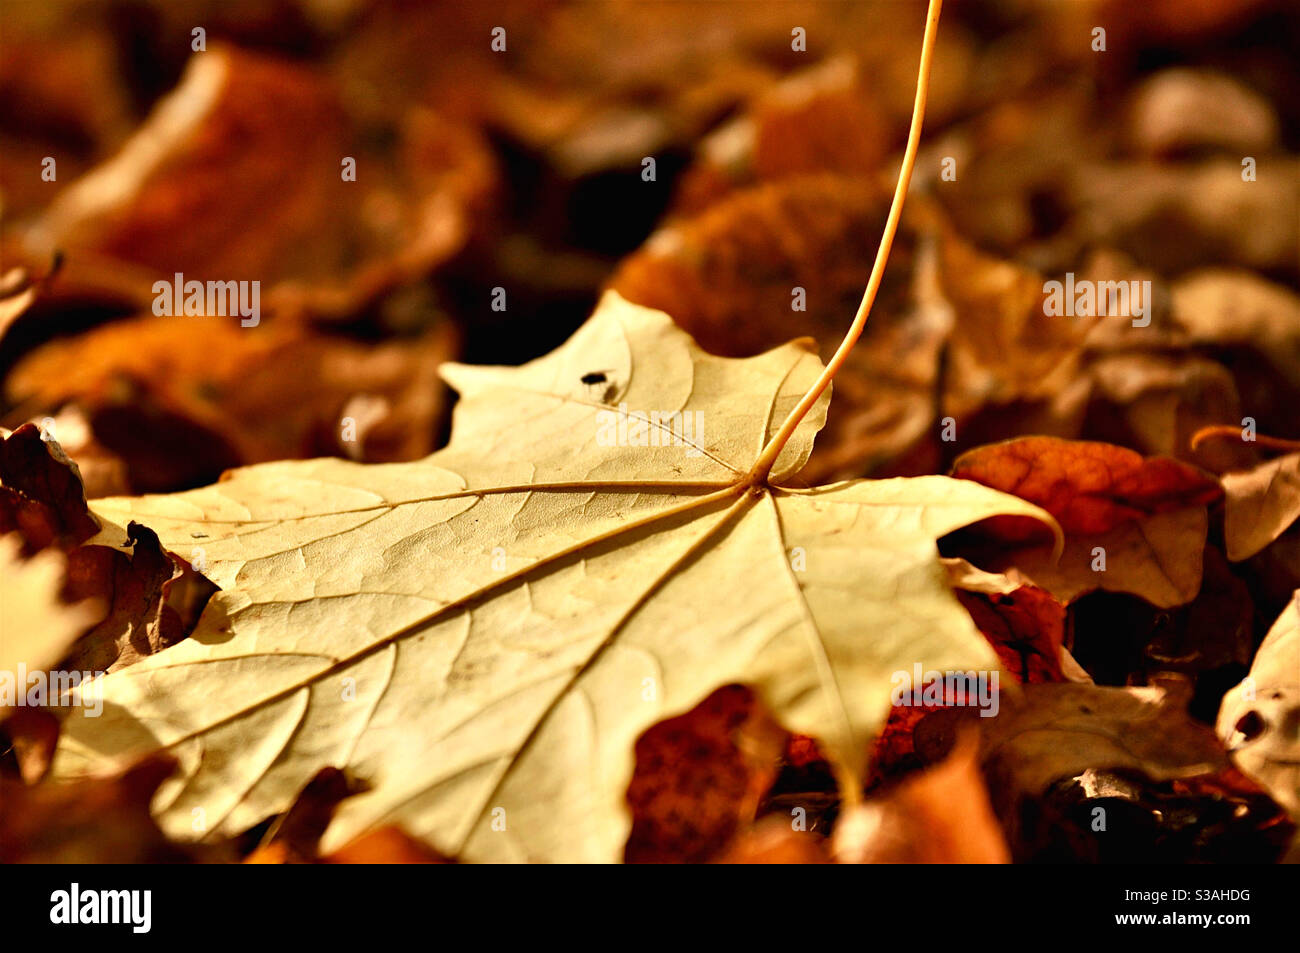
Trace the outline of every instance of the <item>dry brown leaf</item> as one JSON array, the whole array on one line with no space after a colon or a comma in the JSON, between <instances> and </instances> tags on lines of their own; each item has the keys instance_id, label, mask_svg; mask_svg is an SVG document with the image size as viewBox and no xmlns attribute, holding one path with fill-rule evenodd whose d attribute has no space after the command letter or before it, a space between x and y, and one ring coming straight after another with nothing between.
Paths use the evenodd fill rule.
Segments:
<instances>
[{"instance_id":1,"label":"dry brown leaf","mask_svg":"<svg viewBox=\"0 0 1300 953\"><path fill-rule=\"evenodd\" d=\"M13 532L29 555L57 551L64 555L59 594L65 603L83 605L86 624L74 646L62 645L59 655L68 671L100 672L121 668L186 637L215 587L183 561L162 549L154 532L133 522L124 527L94 518L87 506L76 465L67 459L59 445L28 424L0 439L0 532ZM190 558L196 553L191 540Z\"/></svg>"},{"instance_id":2,"label":"dry brown leaf","mask_svg":"<svg viewBox=\"0 0 1300 953\"><path fill-rule=\"evenodd\" d=\"M397 144L390 149L371 145L389 138L347 112L336 90L312 72L288 63L214 44L213 48L193 56L179 86L162 101L116 156L67 186L24 236L27 251L38 258L60 250L84 273L85 262L122 262L164 279L261 281L261 305L269 310L329 319L349 316L394 288L418 279L466 247L475 222L484 219L496 186L494 162L477 134L421 109L409 112L385 128ZM356 160L355 182L342 177L344 156Z\"/></svg>"},{"instance_id":3,"label":"dry brown leaf","mask_svg":"<svg viewBox=\"0 0 1300 953\"><path fill-rule=\"evenodd\" d=\"M1008 524L994 532L1013 548L986 557L994 570L1014 567L1066 604L1095 589L1134 593L1163 608L1190 602L1200 588L1208 519L1206 505L1222 495L1218 481L1189 465L1167 458L1145 458L1133 451L1114 445L1031 436L969 451L956 460L951 474L1009 492L1038 504L1056 517L1066 534L1064 550L1058 559L1051 542L1034 541L1037 530Z\"/></svg>"},{"instance_id":4,"label":"dry brown leaf","mask_svg":"<svg viewBox=\"0 0 1300 953\"><path fill-rule=\"evenodd\" d=\"M785 746L786 735L757 704L751 691L743 686L728 686L713 693L688 713L656 724L636 741L637 766L626 795L634 818L623 858L629 863L699 862L712 859L734 834L752 821L760 799L776 778L779 758Z\"/></svg>"},{"instance_id":5,"label":"dry brown leaf","mask_svg":"<svg viewBox=\"0 0 1300 953\"><path fill-rule=\"evenodd\" d=\"M1020 799L1040 796L1049 784L1061 778L1074 777L1089 769L1130 769L1155 780L1186 778L1221 770L1227 765L1225 753L1208 727L1195 723L1159 688L1115 688L1076 684L1025 685L1022 700L1006 698L997 718L986 719L981 758L1000 817L1012 817Z\"/></svg>"},{"instance_id":6,"label":"dry brown leaf","mask_svg":"<svg viewBox=\"0 0 1300 953\"><path fill-rule=\"evenodd\" d=\"M1254 350L1279 374L1293 385L1300 388L1300 298L1292 289L1239 269L1207 268L1182 277L1172 285L1173 320L1185 330L1193 343L1223 348L1235 346Z\"/></svg>"},{"instance_id":7,"label":"dry brown leaf","mask_svg":"<svg viewBox=\"0 0 1300 953\"><path fill-rule=\"evenodd\" d=\"M0 863L85 864L174 863L229 859L226 849L172 843L164 837L149 814L149 802L157 787L175 766L161 757L135 766L118 777L90 779L70 784L42 784L31 788L0 776Z\"/></svg>"},{"instance_id":8,"label":"dry brown leaf","mask_svg":"<svg viewBox=\"0 0 1300 953\"><path fill-rule=\"evenodd\" d=\"M1009 864L1010 853L992 810L979 768L977 734L970 732L963 735L945 761L903 781L885 796L868 800L840 817L833 838L834 857L840 863Z\"/></svg>"},{"instance_id":9,"label":"dry brown leaf","mask_svg":"<svg viewBox=\"0 0 1300 953\"><path fill-rule=\"evenodd\" d=\"M292 322L245 329L222 317L143 316L108 324L67 340L55 340L27 355L6 378L5 394L28 415L51 413L72 403L87 420L95 439L123 459L130 485L138 491L162 491L217 478L223 469L248 463L332 454L373 461L415 459L431 451L445 414L444 390L437 378L437 365L454 354L456 335L446 322L419 339L370 344L314 333ZM177 445L191 447L191 453L177 453Z\"/></svg>"},{"instance_id":10,"label":"dry brown leaf","mask_svg":"<svg viewBox=\"0 0 1300 953\"><path fill-rule=\"evenodd\" d=\"M1222 478L1225 495L1225 517L1224 532L1228 558L1234 562L1250 558L1273 542L1300 518L1300 453L1293 453L1273 459L1247 471L1225 474Z\"/></svg>"}]
</instances>

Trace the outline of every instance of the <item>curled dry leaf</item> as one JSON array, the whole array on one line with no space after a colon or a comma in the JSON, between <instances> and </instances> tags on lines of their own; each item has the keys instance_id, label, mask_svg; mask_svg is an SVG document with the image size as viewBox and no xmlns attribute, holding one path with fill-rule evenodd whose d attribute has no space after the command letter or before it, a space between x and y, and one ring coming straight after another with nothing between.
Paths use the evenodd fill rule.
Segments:
<instances>
[{"instance_id":1,"label":"curled dry leaf","mask_svg":"<svg viewBox=\"0 0 1300 953\"><path fill-rule=\"evenodd\" d=\"M1163 688L1107 688L1079 685L1027 685L1022 696L1010 699L996 718L983 722L982 762L992 801L1017 861L1055 861L1081 857L1096 862L1170 860L1189 857L1208 862L1272 862L1278 858L1294 828L1284 813L1257 785L1230 766L1223 749L1208 727L1189 718L1177 693Z\"/></svg>"},{"instance_id":2,"label":"curled dry leaf","mask_svg":"<svg viewBox=\"0 0 1300 953\"><path fill-rule=\"evenodd\" d=\"M172 863L229 860L224 848L177 844L165 838L149 814L149 801L161 782L175 767L167 758L154 758L134 766L117 777L87 779L71 784L28 787L0 777L0 863L83 864Z\"/></svg>"},{"instance_id":3,"label":"curled dry leaf","mask_svg":"<svg viewBox=\"0 0 1300 953\"><path fill-rule=\"evenodd\" d=\"M1090 680L1064 647L1066 608L1047 591L1029 583L1014 569L1005 574L986 573L962 559L945 559L944 563L957 597L982 633L997 651L1004 670L1020 683Z\"/></svg>"},{"instance_id":4,"label":"curled dry leaf","mask_svg":"<svg viewBox=\"0 0 1300 953\"><path fill-rule=\"evenodd\" d=\"M1185 330L1193 343L1222 349L1233 347L1253 350L1279 375L1293 387L1300 388L1300 296L1287 287L1238 269L1212 268L1198 270L1181 278L1172 285L1173 320Z\"/></svg>"},{"instance_id":5,"label":"curled dry leaf","mask_svg":"<svg viewBox=\"0 0 1300 953\"><path fill-rule=\"evenodd\" d=\"M941 477L849 482L809 490L785 488L807 461L829 397L823 394L780 451L764 484L745 479L760 451L821 370L805 342L739 361L708 356L664 314L629 304L613 293L562 348L519 368L444 366L443 374L460 392L450 446L418 463L364 466L335 459L265 464L232 472L214 486L175 495L96 501L97 513L146 520L171 547L205 536L210 576L221 585L191 639L99 681L106 707L101 718L70 717L54 765L57 776L102 772L165 746L181 760L181 772L154 803L160 820L175 836L191 836L190 811L202 805L214 833L242 830L281 810L322 766L339 765L370 788L342 803L322 843L326 853L370 828L396 823L449 857L474 860L617 860L631 824L624 797L634 766L634 740L651 724L692 707L722 684L745 683L786 728L815 737L849 783L862 776L868 745L889 711L890 675L920 658L930 668L989 668L997 659L947 588L934 540L958 527L995 514L1051 519L1034 505L970 482ZM667 440L673 425L632 416L641 409L679 415L679 440ZM177 697L203 698L202 706L176 706ZM641 702L646 678L658 691Z\"/></svg>"},{"instance_id":6,"label":"curled dry leaf","mask_svg":"<svg viewBox=\"0 0 1300 953\"><path fill-rule=\"evenodd\" d=\"M95 606L88 604L68 605L59 596L67 561L58 550L47 550L25 560L19 557L20 539L14 534L0 535L0 605L5 606L0 618L0 696L0 720L8 714L18 692L26 692L27 685L18 681L19 664L28 672L44 671L59 661L95 617Z\"/></svg>"},{"instance_id":7,"label":"curled dry leaf","mask_svg":"<svg viewBox=\"0 0 1300 953\"><path fill-rule=\"evenodd\" d=\"M437 378L437 366L455 352L455 332L444 322L419 339L368 344L316 333L295 323L278 322L255 328L241 328L221 317L144 316L105 325L70 339L52 341L20 360L6 380L5 395L30 415L50 413L72 402L87 420L96 440L123 459L130 485L139 491L164 490L214 479L225 469L248 463L331 454L375 461L418 458L431 451L445 412L444 390ZM187 455L159 452L159 430L169 433L168 444L192 447Z\"/></svg>"},{"instance_id":8,"label":"curled dry leaf","mask_svg":"<svg viewBox=\"0 0 1300 953\"><path fill-rule=\"evenodd\" d=\"M1264 786L1279 804L1300 824L1300 591L1296 591L1259 648L1247 678L1225 695L1218 715L1217 729L1241 769Z\"/></svg>"},{"instance_id":9,"label":"curled dry leaf","mask_svg":"<svg viewBox=\"0 0 1300 953\"><path fill-rule=\"evenodd\" d=\"M263 305L271 309L331 319L353 314L391 289L419 278L463 249L471 238L472 222L484 219L496 185L494 163L478 135L422 110L407 113L384 136L351 118L334 88L312 73L284 62L222 46L193 56L179 86L162 101L116 156L68 186L25 234L26 250L37 259L62 250L74 262L120 262L137 267L136 279L147 288L155 278L182 273L186 280L257 280L265 286ZM342 157L354 158L358 170L352 182L343 177ZM390 138L397 143L390 151L372 144Z\"/></svg>"},{"instance_id":10,"label":"curled dry leaf","mask_svg":"<svg viewBox=\"0 0 1300 953\"><path fill-rule=\"evenodd\" d=\"M981 720L983 733L981 759L997 813L1014 839L1020 803L1040 797L1054 781L1077 776L1090 769L1125 769L1158 781L1210 774L1227 767L1226 755L1211 731L1193 720L1159 688L1113 688L1079 684L1026 685L1020 698L1005 697L998 717Z\"/></svg>"},{"instance_id":11,"label":"curled dry leaf","mask_svg":"<svg viewBox=\"0 0 1300 953\"><path fill-rule=\"evenodd\" d=\"M57 443L48 440L30 423L0 440L0 532L14 532L28 554L63 553L60 597L66 602L95 607L71 649L65 645L57 658L69 670L96 672L116 670L186 637L215 587L182 560L163 550L154 532L133 522L123 528L93 516L88 508L75 464L68 460Z\"/></svg>"},{"instance_id":12,"label":"curled dry leaf","mask_svg":"<svg viewBox=\"0 0 1300 953\"><path fill-rule=\"evenodd\" d=\"M698 862L712 859L733 836L752 822L760 800L775 779L786 736L744 686L728 686L713 693L690 712L654 725L636 741L637 765L626 796L634 819L623 858L628 862Z\"/></svg>"},{"instance_id":13,"label":"curled dry leaf","mask_svg":"<svg viewBox=\"0 0 1300 953\"><path fill-rule=\"evenodd\" d=\"M1281 536L1300 518L1300 452L1279 457L1261 464L1248 471L1225 474L1222 479L1225 495L1224 535L1229 559L1235 562L1253 557Z\"/></svg>"},{"instance_id":14,"label":"curled dry leaf","mask_svg":"<svg viewBox=\"0 0 1300 953\"><path fill-rule=\"evenodd\" d=\"M860 804L839 817L832 840L835 860L842 863L937 863L982 864L1010 862L1010 853L992 810L979 768L977 734L972 731L964 733L945 760L921 773L907 778L888 793Z\"/></svg>"},{"instance_id":15,"label":"curled dry leaf","mask_svg":"<svg viewBox=\"0 0 1300 953\"><path fill-rule=\"evenodd\" d=\"M1200 587L1208 520L1206 506L1222 494L1218 481L1189 465L1168 458L1145 458L1132 450L1107 444L1031 436L966 452L954 463L952 475L1012 493L1043 507L1057 519L1065 533L1065 548L1058 561L1051 543L1035 541L1038 529L1004 521L989 530L1011 549L988 554L987 561L998 570L1013 566L1066 604L1095 589L1134 593L1163 608L1180 605L1194 598Z\"/></svg>"}]
</instances>

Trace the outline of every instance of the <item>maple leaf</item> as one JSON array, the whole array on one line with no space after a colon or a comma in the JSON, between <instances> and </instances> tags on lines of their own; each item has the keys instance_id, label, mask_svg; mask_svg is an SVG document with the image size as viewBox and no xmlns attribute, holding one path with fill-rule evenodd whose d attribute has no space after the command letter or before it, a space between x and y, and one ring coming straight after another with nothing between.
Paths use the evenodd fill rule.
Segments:
<instances>
[{"instance_id":1,"label":"maple leaf","mask_svg":"<svg viewBox=\"0 0 1300 953\"><path fill-rule=\"evenodd\" d=\"M823 393L780 451L765 483L747 481L753 460L821 369L806 341L745 360L705 355L665 314L634 306L611 294L563 347L518 369L446 366L444 376L461 392L450 446L418 463L371 465L325 460L265 464L235 471L217 485L177 494L95 501L98 515L146 521L173 550L202 540L218 592L189 640L102 679L104 713L68 719L53 771L62 776L116 769L155 749L170 749L182 766L154 803L164 829L183 837L200 815L212 830L239 831L279 811L322 766L344 767L371 787L342 804L321 845L326 853L364 830L396 821L446 855L467 859L616 860L628 830L626 791L637 735L660 719L688 710L721 684L749 683L787 728L819 738L851 786L889 707L890 675L921 661L927 669L993 668L996 656L947 588L935 540L959 526L1001 513L1052 520L1033 505L968 481L940 477L848 482L810 489L782 488L807 459L829 398ZM701 439L677 446L603 446L597 434L619 404L705 417Z\"/></svg>"},{"instance_id":2,"label":"maple leaf","mask_svg":"<svg viewBox=\"0 0 1300 953\"><path fill-rule=\"evenodd\" d=\"M612 292L563 347L520 368L444 366L442 375L461 394L448 447L417 463L363 466L339 460L275 463L235 471L213 486L174 495L102 500L95 512L144 518L171 547L203 539L213 579L221 586L189 640L102 679L103 715L70 717L53 764L57 777L111 770L165 748L181 765L153 802L163 828L175 835L240 831L285 808L321 768L341 767L367 789L343 801L320 842L325 854L367 830L397 823L450 858L473 860L616 860L629 832L626 792L637 738L651 724L690 709L720 685L744 682L788 729L819 738L850 804L857 799L869 742L887 715L894 674L909 667L992 669L997 657L948 590L935 541L957 527L1001 514L1055 521L1034 505L972 482L930 477L792 488L825 418L830 383L861 332L879 287L917 151L939 9L935 2L928 17L912 125L894 199L870 280L849 332L824 369L806 339L743 360L708 356L666 314L630 304Z\"/></svg>"}]
</instances>

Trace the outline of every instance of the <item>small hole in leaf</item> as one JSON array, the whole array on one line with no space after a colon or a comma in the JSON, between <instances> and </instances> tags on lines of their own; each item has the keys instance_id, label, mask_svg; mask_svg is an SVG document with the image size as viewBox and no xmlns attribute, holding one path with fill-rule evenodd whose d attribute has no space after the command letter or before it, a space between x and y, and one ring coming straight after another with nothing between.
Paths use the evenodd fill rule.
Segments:
<instances>
[{"instance_id":1,"label":"small hole in leaf","mask_svg":"<svg viewBox=\"0 0 1300 953\"><path fill-rule=\"evenodd\" d=\"M1248 742L1253 740L1263 733L1267 726L1263 718L1256 711L1250 711L1239 719L1235 726L1235 731L1241 734L1243 739Z\"/></svg>"}]
</instances>

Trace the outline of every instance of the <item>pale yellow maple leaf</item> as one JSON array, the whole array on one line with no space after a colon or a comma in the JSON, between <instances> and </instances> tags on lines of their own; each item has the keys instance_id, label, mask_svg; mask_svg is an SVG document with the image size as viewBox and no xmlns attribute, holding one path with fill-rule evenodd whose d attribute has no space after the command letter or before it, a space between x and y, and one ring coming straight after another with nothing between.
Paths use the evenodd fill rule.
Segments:
<instances>
[{"instance_id":1,"label":"pale yellow maple leaf","mask_svg":"<svg viewBox=\"0 0 1300 953\"><path fill-rule=\"evenodd\" d=\"M399 823L444 853L468 859L614 860L629 830L623 795L632 771L634 740L650 724L689 709L722 683L751 683L789 729L818 737L850 779L860 774L868 743L885 719L895 671L994 668L997 658L948 589L934 540L957 527L1000 513L1051 518L1030 504L971 482L940 477L849 482L811 489L782 488L806 460L829 399L825 393L793 433L764 485L745 484L750 464L821 367L808 345L799 341L750 359L707 356L664 315L610 296L562 348L521 368L449 367L447 377L461 392L450 446L414 464L362 465L335 459L268 464L237 470L215 486L171 495L94 501L101 517L145 522L174 552L203 547L211 577L221 586L190 639L103 679L104 714L68 719L54 768L61 777L115 769L164 747L181 760L180 775L161 791L155 808L168 832L239 831L285 808L318 768L336 764L368 782L371 790L344 802L324 841L326 851L376 824ZM705 416L695 445L602 446L601 425L616 406Z\"/></svg>"},{"instance_id":2,"label":"pale yellow maple leaf","mask_svg":"<svg viewBox=\"0 0 1300 953\"><path fill-rule=\"evenodd\" d=\"M653 723L688 710L721 684L748 682L789 729L818 737L853 799L871 740L888 714L894 672L923 669L992 669L997 657L948 590L935 539L960 526L1002 513L1052 520L1036 506L969 481L937 477L842 483L805 490L789 485L806 461L829 402L829 383L866 320L897 225L918 143L939 4L931 0L912 129L880 253L850 333L825 370L805 340L744 360L708 356L666 316L607 294L590 320L561 348L520 368L445 367L444 375L460 393L450 446L417 463L365 466L338 460L267 464L236 471L214 486L175 495L95 501L100 516L145 521L172 551L199 549L220 586L190 639L103 679L104 715L68 719L54 764L58 777L112 770L163 747L178 757L181 768L153 804L165 829L176 836L240 831L285 808L320 767L341 766L370 786L342 803L321 843L326 853L365 830L396 823L448 855L468 860L618 860L630 823L625 801L636 737Z\"/></svg>"}]
</instances>

